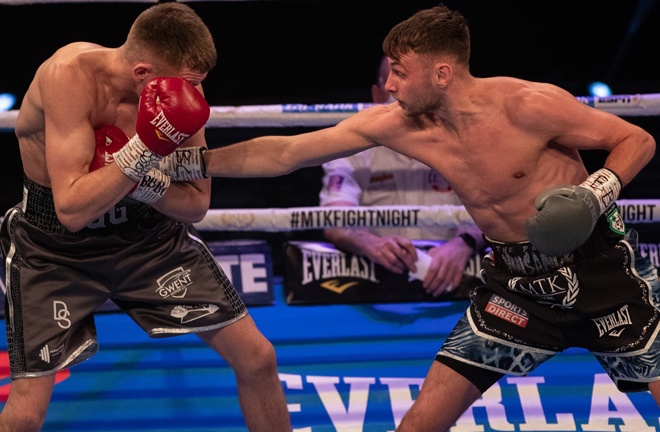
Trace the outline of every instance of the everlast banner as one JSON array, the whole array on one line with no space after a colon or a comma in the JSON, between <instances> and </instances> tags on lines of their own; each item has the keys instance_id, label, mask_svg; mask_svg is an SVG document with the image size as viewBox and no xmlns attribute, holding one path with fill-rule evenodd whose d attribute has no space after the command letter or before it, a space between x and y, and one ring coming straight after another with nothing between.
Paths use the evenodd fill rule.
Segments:
<instances>
[{"instance_id":1,"label":"everlast banner","mask_svg":"<svg viewBox=\"0 0 660 432\"><path fill-rule=\"evenodd\" d=\"M316 304L371 303L426 301L444 301L452 299L466 300L470 290L480 284L481 256L477 255L471 257L465 270L463 279L459 287L451 292L435 298L425 292L420 281L411 277L408 273L395 274L365 257L337 250L332 244L315 242L296 242L287 242L285 249L285 269L284 282L287 304ZM426 250L442 242L414 242L419 249Z\"/></svg>"}]
</instances>

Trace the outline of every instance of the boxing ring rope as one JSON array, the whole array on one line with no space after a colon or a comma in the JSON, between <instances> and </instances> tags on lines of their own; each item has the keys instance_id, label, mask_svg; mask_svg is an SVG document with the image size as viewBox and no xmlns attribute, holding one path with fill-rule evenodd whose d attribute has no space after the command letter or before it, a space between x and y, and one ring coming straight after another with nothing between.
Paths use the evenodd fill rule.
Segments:
<instances>
[{"instance_id":1,"label":"boxing ring rope","mask_svg":"<svg viewBox=\"0 0 660 432\"><path fill-rule=\"evenodd\" d=\"M206 217L195 226L202 231L224 230L229 231L259 231L272 232L332 228L352 228L373 226L406 227L458 226L474 224L472 219L462 206L373 206L369 207L311 207L255 209L210 209ZM211 107L211 114L206 126L210 128L257 127L329 127L362 110L375 105L371 103L330 103L313 105L297 104L238 106L221 106ZM608 97L594 97L578 96L578 100L592 107L620 116L660 116L660 93L644 94L616 95ZM660 223L660 200L619 200L624 222L645 223ZM0 130L14 130L18 109L0 113Z\"/></svg>"},{"instance_id":2,"label":"boxing ring rope","mask_svg":"<svg viewBox=\"0 0 660 432\"><path fill-rule=\"evenodd\" d=\"M200 231L262 231L266 232L291 231L332 228L393 227L428 227L441 226L456 227L473 224L473 220L463 206L443 205L434 206L412 206L328 207L273 208L263 209L211 209L203 220L195 225ZM654 200L617 200L624 222L645 223L660 223L660 199Z\"/></svg>"},{"instance_id":3,"label":"boxing ring rope","mask_svg":"<svg viewBox=\"0 0 660 432\"><path fill-rule=\"evenodd\" d=\"M211 107L210 117L206 127L211 128L258 127L324 127L331 126L347 118L352 114L375 105L371 103L330 103L326 104L291 104L269 105L231 106L219 106ZM578 100L592 107L620 116L660 116L660 93L646 94L615 95L608 97L596 97L578 96ZM6 112L0 112L0 130L13 130L19 110L11 110Z\"/></svg>"},{"instance_id":4,"label":"boxing ring rope","mask_svg":"<svg viewBox=\"0 0 660 432\"><path fill-rule=\"evenodd\" d=\"M350 206L282 208L254 209L210 209L203 221L194 226L203 231L223 230L228 231L264 231L269 232L306 230L313 229L336 228L387 227L425 227L444 226L455 227L474 224L472 219L463 206L443 205L434 206L374 206L366 207Z\"/></svg>"}]
</instances>

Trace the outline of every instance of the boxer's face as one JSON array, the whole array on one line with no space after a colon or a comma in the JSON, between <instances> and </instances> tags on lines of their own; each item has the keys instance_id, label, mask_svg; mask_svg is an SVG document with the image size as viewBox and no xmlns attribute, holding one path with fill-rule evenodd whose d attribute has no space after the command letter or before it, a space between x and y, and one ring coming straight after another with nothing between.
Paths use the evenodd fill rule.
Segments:
<instances>
[{"instance_id":1,"label":"boxer's face","mask_svg":"<svg viewBox=\"0 0 660 432\"><path fill-rule=\"evenodd\" d=\"M405 114L410 117L432 112L440 105L439 89L435 83L435 74L433 65L429 58L413 53L401 55L399 59L390 59L390 72L384 88L389 91L402 108Z\"/></svg>"}]
</instances>

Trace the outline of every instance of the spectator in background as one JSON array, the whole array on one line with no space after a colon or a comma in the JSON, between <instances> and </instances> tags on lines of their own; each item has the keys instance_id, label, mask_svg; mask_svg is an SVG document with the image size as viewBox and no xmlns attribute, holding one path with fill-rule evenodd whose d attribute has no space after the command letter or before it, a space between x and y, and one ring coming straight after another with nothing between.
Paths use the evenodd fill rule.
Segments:
<instances>
[{"instance_id":1,"label":"spectator in background","mask_svg":"<svg viewBox=\"0 0 660 432\"><path fill-rule=\"evenodd\" d=\"M422 163L383 146L378 146L343 159L337 159L323 164L324 174L320 198L320 206L430 205L462 205L446 180L436 171ZM368 258L395 273L414 272L416 268L417 252L411 240L444 240L442 244L427 251L432 259L427 273L423 280L423 288L434 297L451 291L460 284L465 267L470 257L485 246L481 232L475 227L463 227L459 229L448 227L423 228L413 227L402 228L397 227L373 228L366 229L331 228L323 230L325 237L339 248ZM395 101L384 87L390 72L387 57L382 57L376 81L371 90L373 103L389 103Z\"/></svg>"}]
</instances>

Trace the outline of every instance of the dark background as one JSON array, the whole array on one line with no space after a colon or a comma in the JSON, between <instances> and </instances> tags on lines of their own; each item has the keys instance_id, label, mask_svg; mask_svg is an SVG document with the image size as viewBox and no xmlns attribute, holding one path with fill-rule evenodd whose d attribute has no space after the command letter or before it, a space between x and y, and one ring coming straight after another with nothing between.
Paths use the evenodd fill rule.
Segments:
<instances>
[{"instance_id":1,"label":"dark background","mask_svg":"<svg viewBox=\"0 0 660 432\"><path fill-rule=\"evenodd\" d=\"M220 61L204 83L206 97L211 105L250 105L255 104L369 102L369 91L381 53L381 41L392 26L420 9L437 5L436 1L408 0L274 0L268 1L188 2L196 10L214 34ZM472 73L477 76L508 75L560 85L576 95L587 95L589 83L595 80L607 81L615 94L660 92L660 5L653 0L448 0L443 3L461 11L469 21L472 33ZM12 91L22 97L40 63L59 47L72 41L85 40L112 47L121 45L134 18L151 3L115 3L51 4L0 6L0 41L4 60L0 69L0 92ZM322 171L317 166L275 179L214 179L212 208L226 208L316 206ZM4 211L21 199L21 164L13 133L0 131L1 176L0 211ZM660 156L656 156L652 163L624 190L622 198L659 198ZM300 128L274 129L239 128L207 130L211 148L263 134L291 134L306 131ZM632 117L627 119L647 129L660 143L660 117ZM296 233L266 235L257 233L252 236L278 241L284 238L316 237L319 233ZM587 164L598 168L605 155L596 152L583 155ZM245 234L215 233L219 238L250 237Z\"/></svg>"}]
</instances>

